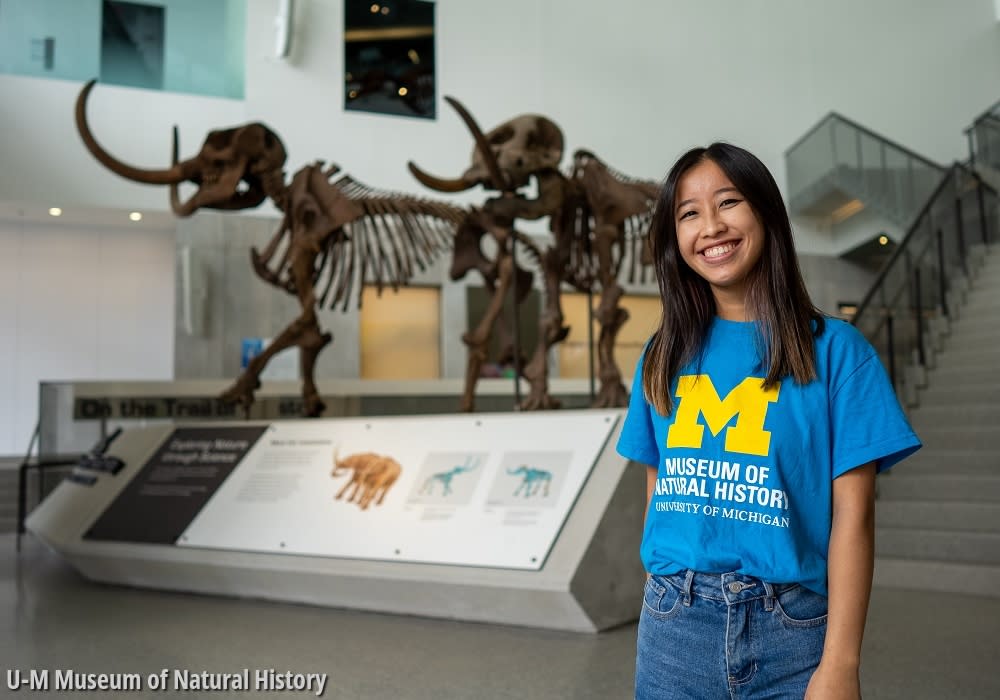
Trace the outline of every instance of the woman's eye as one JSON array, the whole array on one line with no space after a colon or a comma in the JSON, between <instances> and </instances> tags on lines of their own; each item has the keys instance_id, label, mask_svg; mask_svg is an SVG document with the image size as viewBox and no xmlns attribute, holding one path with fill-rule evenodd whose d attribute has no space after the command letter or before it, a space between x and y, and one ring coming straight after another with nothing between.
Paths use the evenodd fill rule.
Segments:
<instances>
[{"instance_id":1,"label":"woman's eye","mask_svg":"<svg viewBox=\"0 0 1000 700\"><path fill-rule=\"evenodd\" d=\"M683 212L678 216L679 220L682 220L686 218L689 218L695 214L696 213L692 210L688 210L688 211Z\"/></svg>"},{"instance_id":2,"label":"woman's eye","mask_svg":"<svg viewBox=\"0 0 1000 700\"><path fill-rule=\"evenodd\" d=\"M733 205L738 203L742 200L731 198L729 198L722 201L720 205L724 207Z\"/></svg>"}]
</instances>

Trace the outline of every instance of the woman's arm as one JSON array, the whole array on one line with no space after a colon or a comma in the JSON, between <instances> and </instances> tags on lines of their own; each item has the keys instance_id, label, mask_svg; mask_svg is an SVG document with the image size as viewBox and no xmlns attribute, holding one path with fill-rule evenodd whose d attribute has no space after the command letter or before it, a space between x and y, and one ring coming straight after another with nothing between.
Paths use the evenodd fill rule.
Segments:
<instances>
[{"instance_id":1,"label":"woman's arm","mask_svg":"<svg viewBox=\"0 0 1000 700\"><path fill-rule=\"evenodd\" d=\"M874 564L874 514L875 466L873 462L844 473L833 481L832 525L828 555L828 580L829 596L827 629L821 661L810 682L805 696L807 700L849 699L856 700L860 697L859 671L862 640L870 596Z\"/></svg>"},{"instance_id":2,"label":"woman's arm","mask_svg":"<svg viewBox=\"0 0 1000 700\"><path fill-rule=\"evenodd\" d=\"M646 517L648 517L649 507L653 493L654 493L658 473L656 467L646 465L646 507L644 517L644 525Z\"/></svg>"}]
</instances>

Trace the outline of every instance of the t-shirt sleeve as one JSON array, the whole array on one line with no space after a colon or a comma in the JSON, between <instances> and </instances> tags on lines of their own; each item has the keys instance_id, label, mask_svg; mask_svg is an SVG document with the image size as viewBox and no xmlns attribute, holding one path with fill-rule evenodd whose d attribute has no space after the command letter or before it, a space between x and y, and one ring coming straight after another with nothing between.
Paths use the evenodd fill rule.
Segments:
<instances>
[{"instance_id":1,"label":"t-shirt sleeve","mask_svg":"<svg viewBox=\"0 0 1000 700\"><path fill-rule=\"evenodd\" d=\"M882 472L919 449L921 444L907 420L879 357L872 350L834 390L831 407L833 464L833 478L864 464L875 461L877 472Z\"/></svg>"},{"instance_id":2,"label":"t-shirt sleeve","mask_svg":"<svg viewBox=\"0 0 1000 700\"><path fill-rule=\"evenodd\" d=\"M642 382L643 357L640 357L634 374L629 405L616 448L619 454L628 459L651 466L659 465L659 455L652 423L651 408L644 397Z\"/></svg>"}]
</instances>

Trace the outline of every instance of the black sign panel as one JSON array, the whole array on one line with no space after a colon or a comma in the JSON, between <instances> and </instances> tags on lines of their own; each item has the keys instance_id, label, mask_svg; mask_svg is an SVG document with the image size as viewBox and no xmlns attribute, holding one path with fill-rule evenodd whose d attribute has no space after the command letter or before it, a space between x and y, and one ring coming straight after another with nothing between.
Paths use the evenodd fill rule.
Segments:
<instances>
[{"instance_id":1,"label":"black sign panel","mask_svg":"<svg viewBox=\"0 0 1000 700\"><path fill-rule=\"evenodd\" d=\"M86 539L165 544L173 544L269 426L217 426L177 428L85 534Z\"/></svg>"}]
</instances>

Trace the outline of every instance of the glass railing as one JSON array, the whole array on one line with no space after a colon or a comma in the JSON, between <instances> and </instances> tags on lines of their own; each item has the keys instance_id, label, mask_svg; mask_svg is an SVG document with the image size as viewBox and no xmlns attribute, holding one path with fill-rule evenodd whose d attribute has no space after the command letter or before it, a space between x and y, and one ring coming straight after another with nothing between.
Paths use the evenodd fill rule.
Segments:
<instances>
[{"instance_id":1,"label":"glass railing","mask_svg":"<svg viewBox=\"0 0 1000 700\"><path fill-rule=\"evenodd\" d=\"M829 215L839 206L856 199L903 227L908 226L940 181L945 168L879 135L836 113L830 113L785 153L789 206L792 214Z\"/></svg>"},{"instance_id":2,"label":"glass railing","mask_svg":"<svg viewBox=\"0 0 1000 700\"><path fill-rule=\"evenodd\" d=\"M83 82L97 77L101 83L239 99L244 98L244 66L247 0L159 0L155 3L111 0L3 0L0 4L0 73Z\"/></svg>"},{"instance_id":3,"label":"glass railing","mask_svg":"<svg viewBox=\"0 0 1000 700\"><path fill-rule=\"evenodd\" d=\"M970 163L975 167L982 165L988 166L994 170L1000 171L1000 103L998 103L989 110L979 116L965 132L969 141Z\"/></svg>"},{"instance_id":4,"label":"glass railing","mask_svg":"<svg viewBox=\"0 0 1000 700\"><path fill-rule=\"evenodd\" d=\"M968 278L973 246L999 241L997 192L966 167L957 163L949 169L920 209L898 249L882 269L875 283L858 307L853 323L877 349L899 395L910 401L915 400L915 390L924 382L920 371L933 365L934 335L941 327L938 320L955 316L955 292Z\"/></svg>"}]
</instances>

